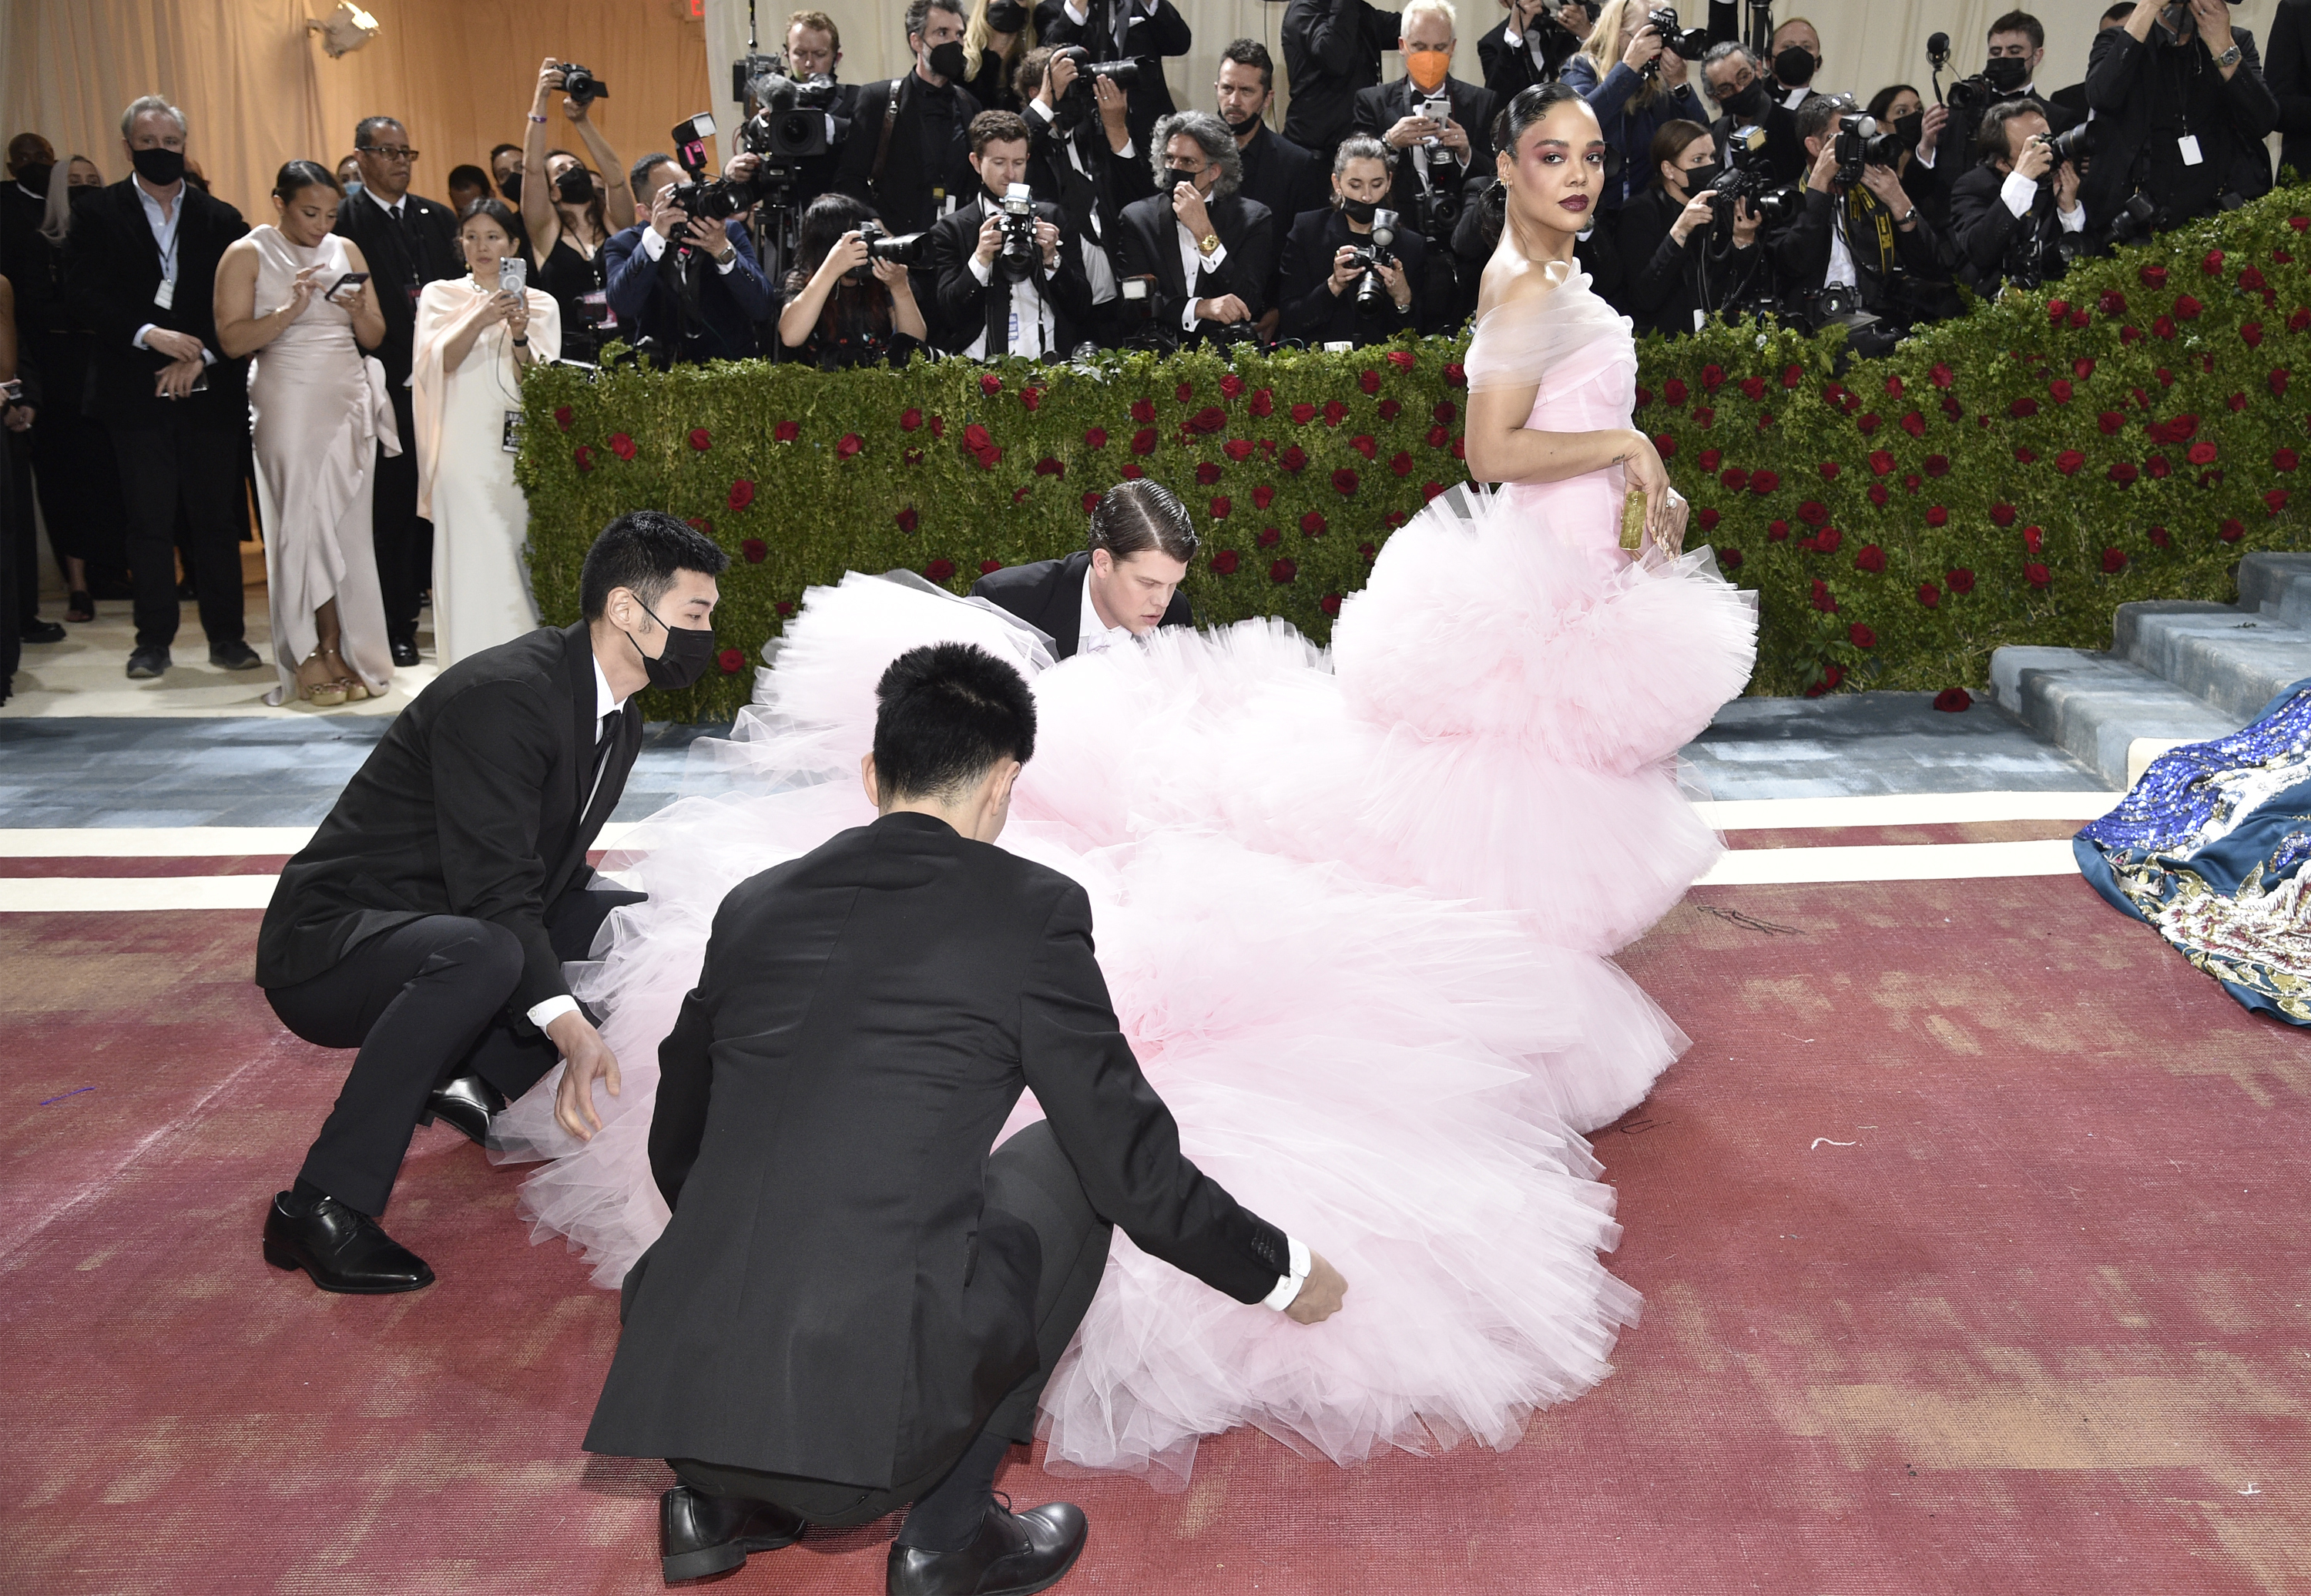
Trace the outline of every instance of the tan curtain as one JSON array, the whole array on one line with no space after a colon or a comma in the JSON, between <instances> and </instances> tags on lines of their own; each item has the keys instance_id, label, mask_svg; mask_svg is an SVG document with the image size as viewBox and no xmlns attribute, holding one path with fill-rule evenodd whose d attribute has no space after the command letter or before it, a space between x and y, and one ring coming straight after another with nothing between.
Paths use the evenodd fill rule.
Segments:
<instances>
[{"instance_id":1,"label":"tan curtain","mask_svg":"<svg viewBox=\"0 0 2311 1596\"><path fill-rule=\"evenodd\" d=\"M335 6L332 0L8 0L0 4L0 132L39 131L63 153L86 153L115 181L128 170L117 125L120 110L137 95L159 92L182 107L191 124L190 151L220 196L257 222L271 217L266 197L280 163L301 157L331 166L352 149L353 123L370 113L401 117L422 155L413 188L442 199L448 170L464 161L484 166L491 144L521 140L538 62L549 53L591 66L611 87L592 115L623 160L668 147L667 131L676 120L710 107L704 26L690 17L690 0L365 0L382 31L367 48L332 60L304 22ZM553 144L580 147L557 107L551 110Z\"/></svg>"}]
</instances>

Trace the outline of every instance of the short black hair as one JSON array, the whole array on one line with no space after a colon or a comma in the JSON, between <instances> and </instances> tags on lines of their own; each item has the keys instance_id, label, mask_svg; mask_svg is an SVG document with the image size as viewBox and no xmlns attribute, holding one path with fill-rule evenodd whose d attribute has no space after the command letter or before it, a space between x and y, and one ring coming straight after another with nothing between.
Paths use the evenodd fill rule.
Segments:
<instances>
[{"instance_id":1,"label":"short black hair","mask_svg":"<svg viewBox=\"0 0 2311 1596\"><path fill-rule=\"evenodd\" d=\"M1260 72L1263 92L1272 92L1274 82L1274 64L1271 55L1262 41L1250 38L1240 38L1231 42L1221 51L1220 61L1251 67Z\"/></svg>"},{"instance_id":2,"label":"short black hair","mask_svg":"<svg viewBox=\"0 0 2311 1596\"><path fill-rule=\"evenodd\" d=\"M2130 18L2136 0L2120 0L2117 4L2108 6L2099 21L2106 22L2122 21Z\"/></svg>"},{"instance_id":3,"label":"short black hair","mask_svg":"<svg viewBox=\"0 0 2311 1596\"><path fill-rule=\"evenodd\" d=\"M1086 547L1092 550L1106 549L1115 560L1121 561L1155 549L1182 563L1192 562L1200 544L1189 511L1176 495L1153 479L1143 477L1119 483L1102 494L1090 517Z\"/></svg>"},{"instance_id":4,"label":"short black hair","mask_svg":"<svg viewBox=\"0 0 2311 1596\"><path fill-rule=\"evenodd\" d=\"M1841 117L1855 113L1859 109L1849 96L1839 94L1817 94L1810 97L1799 109L1795 116L1795 130L1800 141L1826 135L1833 131Z\"/></svg>"},{"instance_id":5,"label":"short black hair","mask_svg":"<svg viewBox=\"0 0 2311 1596\"><path fill-rule=\"evenodd\" d=\"M492 148L489 153L489 160L493 163L499 155L509 153L519 154L523 153L520 145L510 143L501 143Z\"/></svg>"},{"instance_id":6,"label":"short black hair","mask_svg":"<svg viewBox=\"0 0 2311 1596\"><path fill-rule=\"evenodd\" d=\"M2036 50L2045 48L2045 29L2039 19L2021 10L2011 10L1991 22L1984 38L2012 32L2023 33L2029 39L2032 49Z\"/></svg>"},{"instance_id":7,"label":"short black hair","mask_svg":"<svg viewBox=\"0 0 2311 1596\"><path fill-rule=\"evenodd\" d=\"M2008 125L2013 118L2027 115L2045 116L2043 107L2034 100L2018 98L1996 101L1984 111L1976 131L1975 152L1984 164L2011 158Z\"/></svg>"},{"instance_id":8,"label":"short black hair","mask_svg":"<svg viewBox=\"0 0 2311 1596\"><path fill-rule=\"evenodd\" d=\"M638 210L646 213L655 196L644 193L647 179L658 165L674 165L681 175L679 180L687 180L688 176L674 155L660 152L651 152L631 164L629 174L629 187L637 202Z\"/></svg>"},{"instance_id":9,"label":"short black hair","mask_svg":"<svg viewBox=\"0 0 2311 1596\"><path fill-rule=\"evenodd\" d=\"M363 118L355 125L354 140L356 152L371 146L374 134L386 126L392 126L406 136L406 126L397 118L382 115Z\"/></svg>"},{"instance_id":10,"label":"short black hair","mask_svg":"<svg viewBox=\"0 0 2311 1596\"><path fill-rule=\"evenodd\" d=\"M452 168L445 179L445 188L453 190L462 188L483 190L486 193L493 191L493 186L489 175L479 167L470 164L461 164Z\"/></svg>"},{"instance_id":11,"label":"short black hair","mask_svg":"<svg viewBox=\"0 0 2311 1596\"><path fill-rule=\"evenodd\" d=\"M458 214L458 224L461 231L465 222L479 216L492 219L505 234L510 243L518 243L524 236L517 214L492 192L485 191L483 196L467 204Z\"/></svg>"},{"instance_id":12,"label":"short black hair","mask_svg":"<svg viewBox=\"0 0 2311 1596\"><path fill-rule=\"evenodd\" d=\"M1037 725L1033 697L1019 670L976 645L950 641L918 647L894 659L876 683L877 712L872 750L880 797L886 804L899 798L959 796L1002 759L1031 760Z\"/></svg>"},{"instance_id":13,"label":"short black hair","mask_svg":"<svg viewBox=\"0 0 2311 1596\"><path fill-rule=\"evenodd\" d=\"M609 523L589 548L581 572L581 614L589 622L603 615L610 591L623 586L646 604L655 606L683 570L719 577L729 563L729 555L703 533L667 511L647 510L626 512Z\"/></svg>"}]
</instances>

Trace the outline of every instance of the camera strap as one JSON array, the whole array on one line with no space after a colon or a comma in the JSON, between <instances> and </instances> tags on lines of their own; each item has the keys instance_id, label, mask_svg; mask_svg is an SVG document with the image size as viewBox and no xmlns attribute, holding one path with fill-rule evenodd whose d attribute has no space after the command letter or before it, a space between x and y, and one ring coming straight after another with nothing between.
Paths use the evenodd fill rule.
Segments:
<instances>
[{"instance_id":1,"label":"camera strap","mask_svg":"<svg viewBox=\"0 0 2311 1596\"><path fill-rule=\"evenodd\" d=\"M902 97L908 80L907 76L893 79L886 111L878 135L876 150L868 178L868 187L878 188L886 163L896 124L900 115Z\"/></svg>"}]
</instances>

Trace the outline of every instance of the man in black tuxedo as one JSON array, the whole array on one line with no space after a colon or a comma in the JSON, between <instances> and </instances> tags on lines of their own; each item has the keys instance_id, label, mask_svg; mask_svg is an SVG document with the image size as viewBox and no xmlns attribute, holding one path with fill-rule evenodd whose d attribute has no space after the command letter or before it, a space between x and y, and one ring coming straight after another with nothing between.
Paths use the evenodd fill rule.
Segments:
<instances>
[{"instance_id":1,"label":"man in black tuxedo","mask_svg":"<svg viewBox=\"0 0 2311 1596\"><path fill-rule=\"evenodd\" d=\"M1984 74L2002 98L2029 100L2040 112L2054 134L2062 133L2085 118L2040 92L2036 80L2045 55L2045 28L2037 18L2017 9L1999 16L1990 24L1987 39L1987 56Z\"/></svg>"},{"instance_id":2,"label":"man in black tuxedo","mask_svg":"<svg viewBox=\"0 0 2311 1596\"><path fill-rule=\"evenodd\" d=\"M2280 108L2263 77L2252 32L2232 25L2226 0L2201 0L2168 6L2144 0L2122 25L2099 31L2092 45L2085 83L2097 139L2081 188L2091 231L2103 231L2138 190L2151 204L2156 225L2164 230L2218 211L2230 196L2250 201L2270 191L2272 171L2264 141L2278 124Z\"/></svg>"},{"instance_id":3,"label":"man in black tuxedo","mask_svg":"<svg viewBox=\"0 0 2311 1596\"><path fill-rule=\"evenodd\" d=\"M1180 1152L1178 1129L1121 1035L1095 958L1087 895L1068 876L997 848L1016 775L1034 749L1035 701L1014 667L968 644L940 643L903 653L881 677L874 742L861 777L880 817L734 888L718 910L699 977L662 1049L650 1159L673 1217L624 1282L623 1336L584 1443L597 1453L666 1457L682 1483L661 1498L661 1567L668 1582L723 1573L816 1525L853 1526L912 1503L888 1557L889 1596L1007 1596L1046 1589L1070 1568L1086 1537L1083 1513L1066 1503L1015 1513L994 1502L992 1481L1012 1444L1032 1440L1040 1394L1096 1293L1115 1226L1143 1250L1244 1304L1264 1304L1310 1325L1335 1312L1347 1285L1324 1260L1246 1209ZM994 1148L1000 1125L1029 1086L1046 1118Z\"/></svg>"},{"instance_id":4,"label":"man in black tuxedo","mask_svg":"<svg viewBox=\"0 0 2311 1596\"><path fill-rule=\"evenodd\" d=\"M671 197L686 175L672 157L654 153L635 162L630 176L638 202L650 207L645 219L611 237L603 247L608 306L637 344L647 339L660 366L753 358L760 353L755 326L771 314L770 286L754 257L752 234L742 216L715 221L690 216Z\"/></svg>"},{"instance_id":5,"label":"man in black tuxedo","mask_svg":"<svg viewBox=\"0 0 2311 1596\"><path fill-rule=\"evenodd\" d=\"M1192 29L1171 0L1041 0L1033 11L1038 44L1057 47L1081 46L1091 61L1132 60L1139 67L1137 81L1127 90L1127 123L1136 142L1147 140L1157 121L1175 109L1164 70L1163 57L1185 56L1192 46Z\"/></svg>"},{"instance_id":6,"label":"man in black tuxedo","mask_svg":"<svg viewBox=\"0 0 2311 1596\"><path fill-rule=\"evenodd\" d=\"M398 119L383 116L363 118L355 127L355 158L361 169L361 188L341 206L335 231L358 246L376 279L371 285L386 323L385 339L374 353L383 367L400 437L406 441L415 436L411 378L415 304L425 283L462 275L456 219L447 206L408 192L416 153ZM432 524L417 516L418 467L414 446L387 456L380 442L372 476L374 549L393 661L403 666L419 663L415 635L423 596L431 583Z\"/></svg>"},{"instance_id":7,"label":"man in black tuxedo","mask_svg":"<svg viewBox=\"0 0 2311 1596\"><path fill-rule=\"evenodd\" d=\"M1129 127L1127 96L1110 78L1080 74L1075 60L1041 45L1023 57L1014 74L1031 138L1026 179L1034 194L1056 202L1084 270L1091 308L1086 336L1103 347L1120 345L1136 330L1126 318L1118 280L1115 241L1122 208L1154 191L1150 171Z\"/></svg>"},{"instance_id":8,"label":"man in black tuxedo","mask_svg":"<svg viewBox=\"0 0 2311 1596\"><path fill-rule=\"evenodd\" d=\"M1012 185L1024 185L1029 169L1030 128L1022 117L1009 111L983 111L972 120L971 162L981 183L978 198L935 224L926 250L938 310L933 341L944 351L978 360L1013 354L1034 359L1069 354L1086 334L1092 311L1092 292L1083 269L1079 241L1064 231L1062 209L1046 197L1032 201L1032 243L1023 259L1007 239L1004 198Z\"/></svg>"},{"instance_id":9,"label":"man in black tuxedo","mask_svg":"<svg viewBox=\"0 0 2311 1596\"><path fill-rule=\"evenodd\" d=\"M1226 124L1207 112L1168 116L1155 129L1154 169L1159 173L1156 193L1127 207L1119 221L1120 275L1150 281L1154 327L1163 337L1190 344L1242 339L1265 310L1278 244L1277 226L1268 207L1240 195L1241 153Z\"/></svg>"},{"instance_id":10,"label":"man in black tuxedo","mask_svg":"<svg viewBox=\"0 0 2311 1596\"><path fill-rule=\"evenodd\" d=\"M245 523L241 464L249 430L245 362L224 357L214 321L214 275L224 251L249 231L238 211L187 183L185 155L187 124L180 111L155 95L132 102L122 118L124 145L135 174L75 207L62 267L65 301L93 332L95 407L111 433L128 519L127 549L135 589L135 643L126 666L130 678L157 678L169 667L180 614L175 567L179 523L189 534L189 563L212 665L240 671L263 663L245 640L240 545Z\"/></svg>"},{"instance_id":11,"label":"man in black tuxedo","mask_svg":"<svg viewBox=\"0 0 2311 1596\"><path fill-rule=\"evenodd\" d=\"M2062 275L2058 246L2062 233L2082 234L2088 215L2080 199L2080 174L2070 162L2056 163L2045 119L2035 101L2018 100L1995 103L1984 113L1976 140L1983 160L1952 186L1949 231L1959 256L1961 279L1984 298L1995 295L2006 277L2019 271L2031 284Z\"/></svg>"},{"instance_id":12,"label":"man in black tuxedo","mask_svg":"<svg viewBox=\"0 0 2311 1596\"><path fill-rule=\"evenodd\" d=\"M1215 86L1217 115L1235 135L1243 170L1238 192L1269 210L1278 246L1274 255L1280 263L1282 244L1300 215L1330 205L1329 170L1321 159L1268 128L1263 117L1273 97L1274 63L1264 43L1249 38L1234 40L1222 52ZM1263 339L1273 339L1279 315L1280 264L1262 291L1267 308L1257 323Z\"/></svg>"},{"instance_id":13,"label":"man in black tuxedo","mask_svg":"<svg viewBox=\"0 0 2311 1596\"><path fill-rule=\"evenodd\" d=\"M1122 481L1103 493L1091 514L1087 547L1062 558L1004 568L982 576L970 590L1045 632L1057 659L1103 650L1164 625L1192 626L1188 599L1178 589L1199 545L1186 508L1171 492L1147 478Z\"/></svg>"},{"instance_id":14,"label":"man in black tuxedo","mask_svg":"<svg viewBox=\"0 0 2311 1596\"><path fill-rule=\"evenodd\" d=\"M1376 9L1365 0L1289 0L1281 26L1281 45L1290 92L1283 136L1314 153L1329 172L1337 144L1353 130L1356 94L1380 83L1381 55L1394 48L1401 31L1400 13Z\"/></svg>"},{"instance_id":15,"label":"man in black tuxedo","mask_svg":"<svg viewBox=\"0 0 2311 1596\"><path fill-rule=\"evenodd\" d=\"M1448 75L1456 43L1456 26L1452 13L1435 0L1414 0L1402 13L1405 34L1399 43L1409 67L1406 78L1360 92L1356 98L1355 131L1381 140L1398 153L1389 206L1426 240L1425 280L1417 289L1427 332L1456 327L1475 309L1477 277L1463 281L1451 241L1468 179L1495 174L1490 130L1496 105L1490 90ZM1425 109L1437 97L1449 99L1450 115L1437 120Z\"/></svg>"},{"instance_id":16,"label":"man in black tuxedo","mask_svg":"<svg viewBox=\"0 0 2311 1596\"><path fill-rule=\"evenodd\" d=\"M2291 10L2301 15L2311 0L2281 0L2280 12L2272 32L2269 81L2275 95L2285 92L2279 88L2279 46L2284 20ZM2087 119L2089 109L2084 81L2054 92L2047 99L2070 113L2074 124ZM2097 22L2097 33L2123 25L2133 13L2135 0L2119 0L2106 10ZM2306 114L2306 128L2311 131L2311 114ZM2311 167L2298 163L2298 170L2311 170ZM2282 161L2290 161L2282 144Z\"/></svg>"},{"instance_id":17,"label":"man in black tuxedo","mask_svg":"<svg viewBox=\"0 0 2311 1596\"><path fill-rule=\"evenodd\" d=\"M1849 96L1815 93L1795 113L1804 148L1813 161L1797 216L1764 244L1783 292L1793 294L1836 285L1851 288L1862 309L1903 329L1955 310L1949 282L1957 266L1945 240L1904 188L1899 174L1890 167L1865 164L1859 181L1847 185L1837 182L1837 120L1856 109Z\"/></svg>"},{"instance_id":18,"label":"man in black tuxedo","mask_svg":"<svg viewBox=\"0 0 2311 1596\"><path fill-rule=\"evenodd\" d=\"M905 32L917 65L904 77L861 85L854 101L850 134L838 165L834 187L866 204L894 235L924 231L972 193L976 183L969 167L968 127L982 107L959 83L965 69L962 0L909 0Z\"/></svg>"},{"instance_id":19,"label":"man in black tuxedo","mask_svg":"<svg viewBox=\"0 0 2311 1596\"><path fill-rule=\"evenodd\" d=\"M421 1289L433 1272L379 1226L414 1128L439 1115L478 1143L504 1103L528 1091L561 1057L567 1066L557 1114L580 1135L594 1114L588 1086L597 1077L617 1091L617 1062L567 990L562 962L584 958L610 910L639 894L589 889L588 849L616 804L641 744L640 690L688 686L715 658L711 618L727 556L703 535L666 512L640 510L614 520L589 552L581 579L582 622L565 630L541 629L462 660L440 675L392 723L307 847L285 866L259 932L256 979L284 1025L317 1046L360 1050L292 1189L276 1195L264 1226L264 1257L330 1291L377 1294Z\"/></svg>"},{"instance_id":20,"label":"man in black tuxedo","mask_svg":"<svg viewBox=\"0 0 2311 1596\"><path fill-rule=\"evenodd\" d=\"M1557 80L1565 63L1575 53L1595 22L1584 0L1500 0L1507 13L1503 21L1480 38L1478 48L1486 86L1503 106L1523 88Z\"/></svg>"}]
</instances>

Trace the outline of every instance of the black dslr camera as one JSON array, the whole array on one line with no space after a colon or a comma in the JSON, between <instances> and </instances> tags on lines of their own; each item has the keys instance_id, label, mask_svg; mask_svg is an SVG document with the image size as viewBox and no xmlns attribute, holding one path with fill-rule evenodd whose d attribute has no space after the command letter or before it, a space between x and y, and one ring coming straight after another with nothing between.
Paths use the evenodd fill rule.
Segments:
<instances>
[{"instance_id":1,"label":"black dslr camera","mask_svg":"<svg viewBox=\"0 0 2311 1596\"><path fill-rule=\"evenodd\" d=\"M1009 280L1018 281L1032 277L1041 258L1036 235L1036 220L1030 187L1024 183L1009 184L997 211L1003 237L995 268Z\"/></svg>"},{"instance_id":2,"label":"black dslr camera","mask_svg":"<svg viewBox=\"0 0 2311 1596\"><path fill-rule=\"evenodd\" d=\"M927 253L923 241L928 235L921 232L893 236L876 221L869 220L859 226L859 235L868 252L868 263L855 268L848 275L850 281L862 284L873 279L873 262L883 261L914 268L924 264Z\"/></svg>"},{"instance_id":3,"label":"black dslr camera","mask_svg":"<svg viewBox=\"0 0 2311 1596\"><path fill-rule=\"evenodd\" d=\"M1876 120L1864 113L1849 111L1838 115L1835 142L1836 165L1832 180L1835 186L1846 188L1860 181L1864 165L1897 166L1903 147L1897 135L1888 133L1881 136Z\"/></svg>"},{"instance_id":4,"label":"black dslr camera","mask_svg":"<svg viewBox=\"0 0 2311 1596\"><path fill-rule=\"evenodd\" d=\"M1376 310L1390 299L1388 290L1376 266L1396 267L1399 260L1392 249L1400 222L1399 213L1386 208L1374 209L1369 245L1353 249L1353 259L1365 271L1356 293L1358 310Z\"/></svg>"},{"instance_id":5,"label":"black dslr camera","mask_svg":"<svg viewBox=\"0 0 2311 1596\"><path fill-rule=\"evenodd\" d=\"M1054 49L1045 68L1047 73L1061 60L1071 61L1077 72L1067 91L1059 97L1054 106L1059 122L1071 128L1095 114L1096 101L1093 79L1105 77L1127 92L1138 83L1140 74L1139 63L1132 59L1094 60L1084 46L1068 45Z\"/></svg>"},{"instance_id":6,"label":"black dslr camera","mask_svg":"<svg viewBox=\"0 0 2311 1596\"><path fill-rule=\"evenodd\" d=\"M1662 39L1665 49L1689 62L1699 62L1712 45L1710 31L1703 28L1683 29L1679 13L1671 7L1656 7L1648 12L1644 31L1653 32ZM1658 55L1644 67L1642 75L1648 79L1657 78L1660 68L1660 59Z\"/></svg>"},{"instance_id":7,"label":"black dslr camera","mask_svg":"<svg viewBox=\"0 0 2311 1596\"><path fill-rule=\"evenodd\" d=\"M1766 227L1780 227L1796 217L1803 202L1797 184L1776 185L1771 177L1766 130L1761 125L1735 128L1727 140L1728 165L1714 184L1715 222L1729 229L1739 202L1745 200Z\"/></svg>"},{"instance_id":8,"label":"black dslr camera","mask_svg":"<svg viewBox=\"0 0 2311 1596\"><path fill-rule=\"evenodd\" d=\"M556 67L563 75L563 93L581 109L589 107L594 100L608 96L607 87L589 69L575 64L557 63Z\"/></svg>"}]
</instances>

